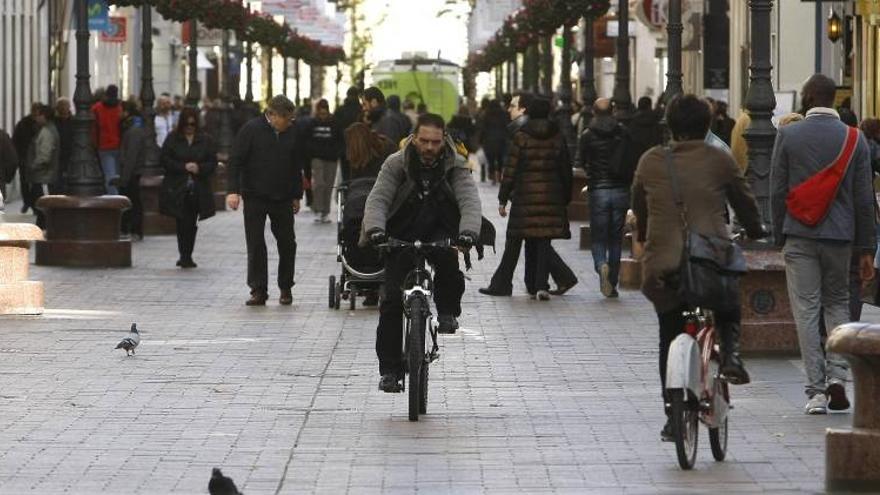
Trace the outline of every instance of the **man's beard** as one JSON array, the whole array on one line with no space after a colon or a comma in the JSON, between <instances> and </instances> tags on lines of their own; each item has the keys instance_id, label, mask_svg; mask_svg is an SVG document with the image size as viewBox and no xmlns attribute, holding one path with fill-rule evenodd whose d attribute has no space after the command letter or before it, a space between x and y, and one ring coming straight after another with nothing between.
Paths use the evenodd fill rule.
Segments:
<instances>
[{"instance_id":1,"label":"man's beard","mask_svg":"<svg viewBox=\"0 0 880 495\"><path fill-rule=\"evenodd\" d=\"M420 151L419 155L423 166L428 167L433 167L437 162L440 155L439 153L433 154L425 153Z\"/></svg>"}]
</instances>

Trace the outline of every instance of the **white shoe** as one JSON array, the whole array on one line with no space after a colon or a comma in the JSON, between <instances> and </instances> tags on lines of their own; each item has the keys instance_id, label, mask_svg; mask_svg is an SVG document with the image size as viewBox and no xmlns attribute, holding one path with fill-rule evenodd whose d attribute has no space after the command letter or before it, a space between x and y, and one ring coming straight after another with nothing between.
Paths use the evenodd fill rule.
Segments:
<instances>
[{"instance_id":1,"label":"white shoe","mask_svg":"<svg viewBox=\"0 0 880 495\"><path fill-rule=\"evenodd\" d=\"M538 290L536 294L535 299L541 301L549 301L551 297L551 296L547 290Z\"/></svg>"},{"instance_id":2,"label":"white shoe","mask_svg":"<svg viewBox=\"0 0 880 495\"><path fill-rule=\"evenodd\" d=\"M827 399L824 393L816 393L809 399L805 406L805 413L809 415L820 415L827 414Z\"/></svg>"}]
</instances>

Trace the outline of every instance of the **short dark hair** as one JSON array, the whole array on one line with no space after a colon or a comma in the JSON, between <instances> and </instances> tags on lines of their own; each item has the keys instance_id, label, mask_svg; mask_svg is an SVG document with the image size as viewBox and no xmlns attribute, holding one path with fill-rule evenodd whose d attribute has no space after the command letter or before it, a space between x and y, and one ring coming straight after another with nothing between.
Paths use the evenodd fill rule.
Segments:
<instances>
[{"instance_id":1,"label":"short dark hair","mask_svg":"<svg viewBox=\"0 0 880 495\"><path fill-rule=\"evenodd\" d=\"M360 92L359 88L352 86L347 90L346 95L347 98L359 98L361 92Z\"/></svg>"},{"instance_id":2,"label":"short dark hair","mask_svg":"<svg viewBox=\"0 0 880 495\"><path fill-rule=\"evenodd\" d=\"M694 94L686 94L675 97L666 109L666 119L674 139L678 141L705 139L711 125L712 115L709 103Z\"/></svg>"},{"instance_id":3,"label":"short dark hair","mask_svg":"<svg viewBox=\"0 0 880 495\"><path fill-rule=\"evenodd\" d=\"M637 110L651 110L653 106L652 100L649 96L644 96L639 99L637 105Z\"/></svg>"},{"instance_id":4,"label":"short dark hair","mask_svg":"<svg viewBox=\"0 0 880 495\"><path fill-rule=\"evenodd\" d=\"M134 102L129 101L125 101L121 103L122 107L122 111L130 116L139 116L140 114L138 107Z\"/></svg>"},{"instance_id":5,"label":"short dark hair","mask_svg":"<svg viewBox=\"0 0 880 495\"><path fill-rule=\"evenodd\" d=\"M546 119L549 117L551 109L551 104L550 99L542 96L534 96L531 100L526 108L526 113L530 119Z\"/></svg>"},{"instance_id":6,"label":"short dark hair","mask_svg":"<svg viewBox=\"0 0 880 495\"><path fill-rule=\"evenodd\" d=\"M54 109L48 105L39 102L33 112L37 115L41 115L50 120L54 119Z\"/></svg>"},{"instance_id":7,"label":"short dark hair","mask_svg":"<svg viewBox=\"0 0 880 495\"><path fill-rule=\"evenodd\" d=\"M803 105L807 110L814 107L831 107L834 103L836 92L836 83L830 78L822 74L815 74L807 80L802 89L802 100Z\"/></svg>"},{"instance_id":8,"label":"short dark hair","mask_svg":"<svg viewBox=\"0 0 880 495\"><path fill-rule=\"evenodd\" d=\"M379 104L384 105L386 101L384 93L378 88L374 86L368 88L362 93L362 97L365 101L369 101L376 100Z\"/></svg>"},{"instance_id":9,"label":"short dark hair","mask_svg":"<svg viewBox=\"0 0 880 495\"><path fill-rule=\"evenodd\" d=\"M392 110L399 112L401 107L401 98L397 95L391 95L387 97L387 106Z\"/></svg>"},{"instance_id":10,"label":"short dark hair","mask_svg":"<svg viewBox=\"0 0 880 495\"><path fill-rule=\"evenodd\" d=\"M529 105L534 98L535 97L533 93L524 91L518 91L513 94L512 97L513 98L518 98L518 108L527 109ZM512 103L512 98L511 102Z\"/></svg>"},{"instance_id":11,"label":"short dark hair","mask_svg":"<svg viewBox=\"0 0 880 495\"><path fill-rule=\"evenodd\" d=\"M295 104L284 95L276 95L269 101L267 110L277 115L285 117L291 117L295 112Z\"/></svg>"},{"instance_id":12,"label":"short dark hair","mask_svg":"<svg viewBox=\"0 0 880 495\"><path fill-rule=\"evenodd\" d=\"M413 132L418 133L419 129L423 126L430 127L434 127L444 131L446 130L445 122L442 116L436 114L430 113L425 113L418 116L415 128Z\"/></svg>"},{"instance_id":13,"label":"short dark hair","mask_svg":"<svg viewBox=\"0 0 880 495\"><path fill-rule=\"evenodd\" d=\"M316 109L324 109L329 111L329 102L325 99L321 98L316 104Z\"/></svg>"}]
</instances>

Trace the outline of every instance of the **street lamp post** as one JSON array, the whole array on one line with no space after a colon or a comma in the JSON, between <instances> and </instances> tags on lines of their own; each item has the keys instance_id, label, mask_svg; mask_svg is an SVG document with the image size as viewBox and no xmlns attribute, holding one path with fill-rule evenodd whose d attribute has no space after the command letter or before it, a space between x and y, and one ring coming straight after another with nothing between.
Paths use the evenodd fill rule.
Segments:
<instances>
[{"instance_id":1,"label":"street lamp post","mask_svg":"<svg viewBox=\"0 0 880 495\"><path fill-rule=\"evenodd\" d=\"M616 67L615 84L612 98L616 108L618 118L626 119L629 116L632 105L632 100L630 92L629 26L629 4L628 0L619 0L617 16L618 18L618 34L616 42Z\"/></svg>"},{"instance_id":2,"label":"street lamp post","mask_svg":"<svg viewBox=\"0 0 880 495\"><path fill-rule=\"evenodd\" d=\"M231 78L230 69L230 33L228 29L223 31L221 58L222 56L222 61L220 77L220 95L222 104L220 110L220 124L218 140L218 150L221 155L227 156L231 151L233 138L234 140L232 125L232 90L230 83Z\"/></svg>"},{"instance_id":3,"label":"street lamp post","mask_svg":"<svg viewBox=\"0 0 880 495\"><path fill-rule=\"evenodd\" d=\"M771 121L776 104L771 78L772 65L770 59L770 35L771 31L770 18L773 5L773 0L749 0L751 19L751 50L750 83L746 99L746 107L752 122L744 134L748 144L748 178L753 192L757 200L764 224L770 225L769 199L770 191L769 180L772 150L777 132Z\"/></svg>"},{"instance_id":4,"label":"street lamp post","mask_svg":"<svg viewBox=\"0 0 880 495\"><path fill-rule=\"evenodd\" d=\"M144 4L141 8L142 28L142 72L140 96L142 107L147 141L146 145L145 164L143 175L161 175L161 170L159 164L159 149L156 142L155 123L155 110L154 106L155 96L153 85L152 50L153 46L152 39L152 7Z\"/></svg>"},{"instance_id":5,"label":"street lamp post","mask_svg":"<svg viewBox=\"0 0 880 495\"><path fill-rule=\"evenodd\" d=\"M584 112L591 114L591 108L598 96L595 84L595 76L594 59L595 55L594 36L594 18L588 14L584 19L583 39L584 45L583 55L581 63L581 98L583 105Z\"/></svg>"},{"instance_id":6,"label":"street lamp post","mask_svg":"<svg viewBox=\"0 0 880 495\"><path fill-rule=\"evenodd\" d=\"M670 0L668 4L668 20L667 24L668 42L668 59L667 86L664 92L664 103L668 104L678 95L683 94L682 77L682 34L683 30L682 19L682 9L681 0Z\"/></svg>"},{"instance_id":7,"label":"street lamp post","mask_svg":"<svg viewBox=\"0 0 880 495\"><path fill-rule=\"evenodd\" d=\"M298 107L301 101L300 80L300 59L296 58L294 61L294 67L295 89L295 103Z\"/></svg>"},{"instance_id":8,"label":"street lamp post","mask_svg":"<svg viewBox=\"0 0 880 495\"><path fill-rule=\"evenodd\" d=\"M145 124L146 136L146 142L145 165L140 182L141 196L143 207L143 234L148 235L164 235L173 234L176 228L174 220L160 213L159 208L159 191L165 173L160 164L160 150L156 139L153 78L152 63L152 7L144 4L141 8L142 28L142 80L140 96Z\"/></svg>"},{"instance_id":9,"label":"street lamp post","mask_svg":"<svg viewBox=\"0 0 880 495\"><path fill-rule=\"evenodd\" d=\"M527 91L533 93L538 93L539 67L538 42L536 41L528 46L525 53L524 72L524 86Z\"/></svg>"},{"instance_id":10,"label":"street lamp post","mask_svg":"<svg viewBox=\"0 0 880 495\"><path fill-rule=\"evenodd\" d=\"M103 175L97 160L92 138L92 131L95 120L91 112L92 96L89 84L89 54L88 5L87 0L76 0L74 7L76 22L76 85L74 95L76 111L72 125L72 148L67 177L67 190L70 196L52 195L40 197L35 206L45 214L47 235L46 240L36 242L36 265L65 266L122 267L131 266L131 242L120 240L121 213L132 206L125 196L101 196L105 191Z\"/></svg>"},{"instance_id":11,"label":"street lamp post","mask_svg":"<svg viewBox=\"0 0 880 495\"><path fill-rule=\"evenodd\" d=\"M73 196L97 196L105 193L105 189L101 169L97 159L91 135L94 124L94 117L91 111L92 97L89 82L89 50L88 43L90 35L88 29L87 0L77 0L75 6L77 23L76 38L77 68L74 101L76 111L72 125L72 152L67 174L67 191Z\"/></svg>"},{"instance_id":12,"label":"street lamp post","mask_svg":"<svg viewBox=\"0 0 880 495\"><path fill-rule=\"evenodd\" d=\"M265 97L267 103L271 100L274 95L273 80L273 61L274 55L272 47L263 47L264 50L267 50L267 58L268 62L267 73L267 91Z\"/></svg>"},{"instance_id":13,"label":"street lamp post","mask_svg":"<svg viewBox=\"0 0 880 495\"><path fill-rule=\"evenodd\" d=\"M283 62L282 69L282 94L287 94L288 88L288 58L285 56L282 57Z\"/></svg>"},{"instance_id":14,"label":"street lamp post","mask_svg":"<svg viewBox=\"0 0 880 495\"><path fill-rule=\"evenodd\" d=\"M197 108L201 99L200 84L198 78L198 70L197 66L198 58L198 28L196 19L189 20L190 31L189 29L190 36L189 51L189 70L188 89L185 101L185 105L193 108Z\"/></svg>"},{"instance_id":15,"label":"street lamp post","mask_svg":"<svg viewBox=\"0 0 880 495\"><path fill-rule=\"evenodd\" d=\"M541 55L541 80L540 89L541 93L547 96L551 96L553 91L552 83L553 73L553 58L552 45L555 34L551 34L543 36L540 41Z\"/></svg>"},{"instance_id":16,"label":"street lamp post","mask_svg":"<svg viewBox=\"0 0 880 495\"><path fill-rule=\"evenodd\" d=\"M511 94L519 89L519 78L518 57L518 53L514 53L513 57L511 61Z\"/></svg>"}]
</instances>

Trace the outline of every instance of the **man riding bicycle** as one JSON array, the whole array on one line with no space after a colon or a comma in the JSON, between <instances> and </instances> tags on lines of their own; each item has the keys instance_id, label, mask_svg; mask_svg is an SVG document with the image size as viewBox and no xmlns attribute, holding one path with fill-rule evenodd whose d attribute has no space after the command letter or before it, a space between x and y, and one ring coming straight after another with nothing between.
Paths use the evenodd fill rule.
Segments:
<instances>
[{"instance_id":1,"label":"man riding bicycle","mask_svg":"<svg viewBox=\"0 0 880 495\"><path fill-rule=\"evenodd\" d=\"M453 238L460 249L468 249L478 242L482 216L479 193L465 159L456 153L453 142L446 134L444 121L438 114L424 114L418 119L414 133L404 144L401 150L388 157L366 202L361 243L384 244L390 236L399 240L429 242ZM385 296L381 304L376 344L381 378L378 389L390 393L401 392L404 373L401 347L403 328L402 286L407 273L414 268L415 261L412 253L399 252L385 258ZM434 300L437 308L440 333L454 333L461 310L460 300L464 290L464 278L458 267L458 258L455 251L431 252L427 259L435 269Z\"/></svg>"}]
</instances>

